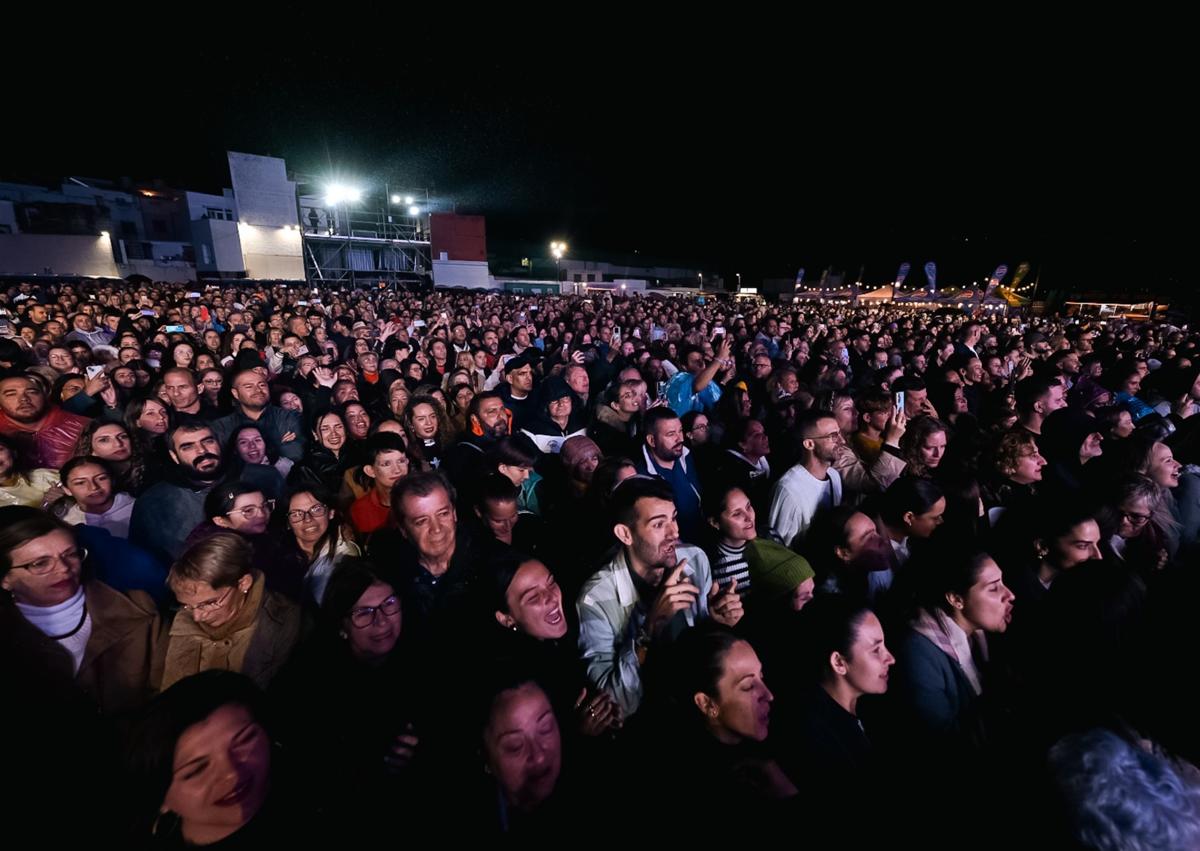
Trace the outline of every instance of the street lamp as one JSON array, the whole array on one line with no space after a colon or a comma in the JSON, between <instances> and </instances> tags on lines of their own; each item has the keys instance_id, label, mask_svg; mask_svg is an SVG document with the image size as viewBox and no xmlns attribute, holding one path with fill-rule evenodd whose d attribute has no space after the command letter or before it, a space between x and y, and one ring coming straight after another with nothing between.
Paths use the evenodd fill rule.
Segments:
<instances>
[{"instance_id":1,"label":"street lamp","mask_svg":"<svg viewBox=\"0 0 1200 851\"><path fill-rule=\"evenodd\" d=\"M561 283L562 278L561 275L560 262L562 258L568 250L568 245L563 241L556 241L550 243L550 251L555 260L556 266L556 282Z\"/></svg>"}]
</instances>

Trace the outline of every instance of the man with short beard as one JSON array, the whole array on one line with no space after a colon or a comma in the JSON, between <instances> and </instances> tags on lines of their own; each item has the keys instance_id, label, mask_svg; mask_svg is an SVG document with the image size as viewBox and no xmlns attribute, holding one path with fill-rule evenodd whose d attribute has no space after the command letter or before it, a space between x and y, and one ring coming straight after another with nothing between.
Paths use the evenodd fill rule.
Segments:
<instances>
[{"instance_id":1,"label":"man with short beard","mask_svg":"<svg viewBox=\"0 0 1200 851\"><path fill-rule=\"evenodd\" d=\"M681 420L669 407L656 407L647 412L645 419L645 444L640 455L634 459L640 473L664 479L671 487L675 504L679 510L679 523L682 534L689 540L699 540L703 530L703 515L701 507L701 485L695 458L691 454L691 450L685 445Z\"/></svg>"},{"instance_id":2,"label":"man with short beard","mask_svg":"<svg viewBox=\"0 0 1200 851\"><path fill-rule=\"evenodd\" d=\"M774 537L789 547L803 538L817 509L836 507L842 503L843 493L841 476L833 467L844 439L837 420L832 413L820 411L805 411L797 420L794 431L801 439L800 461L784 474L776 484L769 513L770 528Z\"/></svg>"},{"instance_id":3,"label":"man with short beard","mask_svg":"<svg viewBox=\"0 0 1200 851\"><path fill-rule=\"evenodd\" d=\"M171 563L182 554L187 535L205 519L204 501L211 489L225 479L226 472L218 440L209 424L194 421L178 424L167 436L168 454L174 463L167 468L164 479L148 489L136 500L130 524L130 541L143 547L166 563ZM283 488L283 479L273 466L244 464L240 479L259 488L267 499L277 499Z\"/></svg>"},{"instance_id":4,"label":"man with short beard","mask_svg":"<svg viewBox=\"0 0 1200 851\"><path fill-rule=\"evenodd\" d=\"M29 469L44 468L59 469L74 453L74 447L89 420L48 404L43 387L35 378L19 373L0 378L0 433L11 439L15 445L22 463Z\"/></svg>"},{"instance_id":5,"label":"man with short beard","mask_svg":"<svg viewBox=\"0 0 1200 851\"><path fill-rule=\"evenodd\" d=\"M511 428L511 415L498 391L484 391L474 396L468 407L466 419L467 430L463 439L445 452L439 469L443 472L458 491L459 497L458 508L464 513L470 513L478 499L477 487L488 471L485 456L488 448L498 440L509 435Z\"/></svg>"},{"instance_id":6,"label":"man with short beard","mask_svg":"<svg viewBox=\"0 0 1200 851\"><path fill-rule=\"evenodd\" d=\"M628 718L638 709L644 692L639 672L647 657L699 622L709 618L729 628L737 624L743 613L742 603L733 583L722 590L713 582L708 558L701 549L681 543L671 487L660 479L635 477L620 483L613 495L613 532L621 546L615 558L584 583L576 604L580 622L579 645L591 684L610 693Z\"/></svg>"}]
</instances>

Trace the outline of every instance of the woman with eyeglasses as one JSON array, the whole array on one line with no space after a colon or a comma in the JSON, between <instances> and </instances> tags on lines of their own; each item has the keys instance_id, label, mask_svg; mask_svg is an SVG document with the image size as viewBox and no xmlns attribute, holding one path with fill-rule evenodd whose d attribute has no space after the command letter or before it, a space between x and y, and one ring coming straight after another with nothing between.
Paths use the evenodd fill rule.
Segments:
<instances>
[{"instance_id":1,"label":"woman with eyeglasses","mask_svg":"<svg viewBox=\"0 0 1200 851\"><path fill-rule=\"evenodd\" d=\"M280 593L267 589L264 575L253 567L254 548L242 537L230 532L219 532L187 548L168 573L167 582L180 606L170 627L165 663L159 689L166 689L179 680L205 670L220 669L244 673L264 688L288 659L299 637L300 608Z\"/></svg>"},{"instance_id":2,"label":"woman with eyeglasses","mask_svg":"<svg viewBox=\"0 0 1200 851\"><path fill-rule=\"evenodd\" d=\"M1174 522L1166 505L1164 489L1150 477L1136 473L1129 473L1117 480L1111 488L1110 496L1098 514L1103 538L1101 550L1106 560L1123 564L1147 577L1166 566L1169 558L1167 529Z\"/></svg>"},{"instance_id":3,"label":"woman with eyeglasses","mask_svg":"<svg viewBox=\"0 0 1200 851\"><path fill-rule=\"evenodd\" d=\"M106 714L136 709L152 695L151 671L162 636L161 622L151 596L137 590L122 594L84 572L88 554L78 543L72 528L43 510L24 506L0 507L0 589L0 645L13 664L4 666L6 700L35 700L38 694L65 701L77 686ZM26 684L35 692L24 692Z\"/></svg>"},{"instance_id":4,"label":"woman with eyeglasses","mask_svg":"<svg viewBox=\"0 0 1200 851\"><path fill-rule=\"evenodd\" d=\"M287 523L296 545L308 567L303 576L306 601L311 598L319 607L323 602L330 576L338 564L346 558L361 555L331 495L318 487L301 485L291 490L285 501Z\"/></svg>"},{"instance_id":5,"label":"woman with eyeglasses","mask_svg":"<svg viewBox=\"0 0 1200 851\"><path fill-rule=\"evenodd\" d=\"M206 520L195 527L185 540L184 547L189 547L216 534L227 531L235 533L250 545L253 555L252 566L264 574L269 588L297 601L302 599L304 569L302 557L287 546L282 531L268 528L275 506L275 500L267 498L258 486L240 482L226 482L215 487L208 493L204 504Z\"/></svg>"},{"instance_id":6,"label":"woman with eyeglasses","mask_svg":"<svg viewBox=\"0 0 1200 851\"><path fill-rule=\"evenodd\" d=\"M401 642L403 621L401 601L391 579L366 558L347 558L339 564L328 581L316 628L278 678L272 690L278 706L291 708L282 717L281 741L299 757L296 764L306 767L302 781L336 822L369 831L354 814L392 811L399 801L410 803L420 790L414 774L425 751L419 732L425 725L415 700L422 693L412 686L419 681Z\"/></svg>"},{"instance_id":7,"label":"woman with eyeglasses","mask_svg":"<svg viewBox=\"0 0 1200 851\"><path fill-rule=\"evenodd\" d=\"M990 478L981 482L982 496L989 521L994 528L1005 513L1012 513L1005 523L1011 524L1035 511L1035 498L1047 461L1041 454L1034 435L1025 429L1017 428L1002 434L992 450Z\"/></svg>"}]
</instances>

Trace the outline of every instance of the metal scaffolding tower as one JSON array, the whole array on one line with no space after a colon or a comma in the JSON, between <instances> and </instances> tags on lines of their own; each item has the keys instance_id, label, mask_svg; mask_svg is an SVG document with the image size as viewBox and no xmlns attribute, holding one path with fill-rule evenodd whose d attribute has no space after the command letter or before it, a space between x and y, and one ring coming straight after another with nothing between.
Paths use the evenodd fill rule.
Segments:
<instances>
[{"instance_id":1,"label":"metal scaffolding tower","mask_svg":"<svg viewBox=\"0 0 1200 851\"><path fill-rule=\"evenodd\" d=\"M358 200L332 199L316 192L324 183L312 176L293 175L297 188L297 203L303 240L306 279L310 282L348 282L352 287L386 285L390 288L424 286L430 283L432 271L429 215L436 202L427 191L386 187L362 194Z\"/></svg>"}]
</instances>

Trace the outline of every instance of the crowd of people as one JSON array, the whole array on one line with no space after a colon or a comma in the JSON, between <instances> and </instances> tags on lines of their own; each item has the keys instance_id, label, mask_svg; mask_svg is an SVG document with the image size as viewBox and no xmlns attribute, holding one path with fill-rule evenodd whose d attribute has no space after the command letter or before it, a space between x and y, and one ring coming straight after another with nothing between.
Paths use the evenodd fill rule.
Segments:
<instances>
[{"instance_id":1,"label":"crowd of people","mask_svg":"<svg viewBox=\"0 0 1200 851\"><path fill-rule=\"evenodd\" d=\"M775 828L800 841L911 837L928 845L995 845L1035 836L1053 848L1200 848L1200 774L1190 626L1200 538L1200 335L1173 325L808 303L773 305L694 297L553 296L250 285L96 283L12 285L0 299L0 650L9 811L49 842L77 833L153 846L259 847L276 840L497 836L568 840L585 824L608 844L651 837L741 836Z\"/></svg>"}]
</instances>

